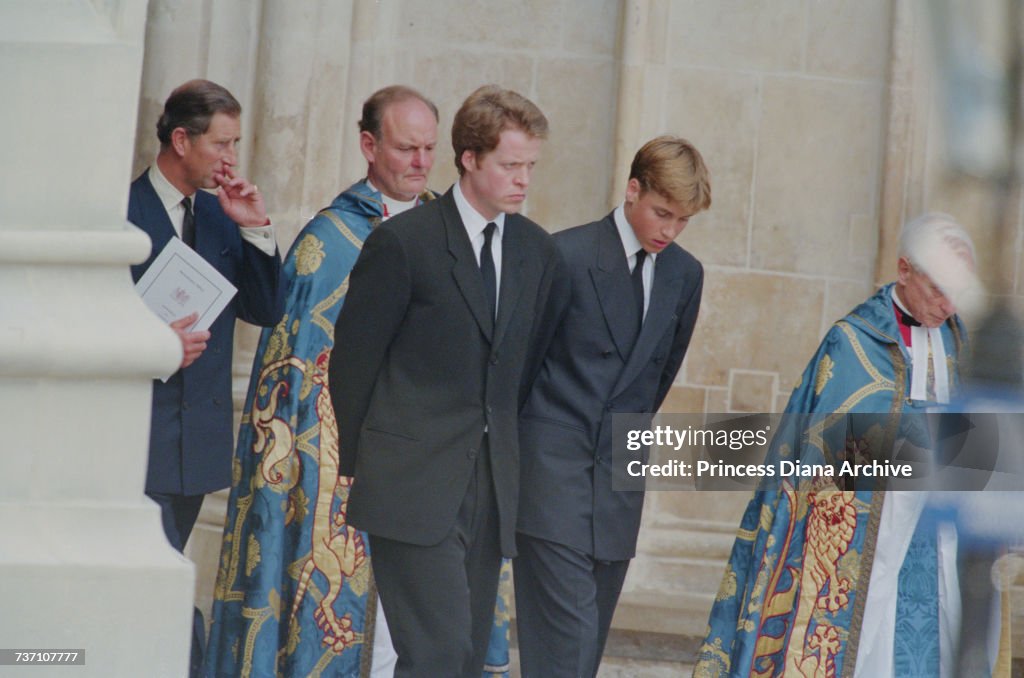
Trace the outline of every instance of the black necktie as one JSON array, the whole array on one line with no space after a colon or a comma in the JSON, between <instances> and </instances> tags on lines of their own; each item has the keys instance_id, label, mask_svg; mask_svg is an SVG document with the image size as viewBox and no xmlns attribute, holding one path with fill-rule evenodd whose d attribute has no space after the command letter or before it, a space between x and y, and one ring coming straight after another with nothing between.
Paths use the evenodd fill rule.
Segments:
<instances>
[{"instance_id":1,"label":"black necktie","mask_svg":"<svg viewBox=\"0 0 1024 678\"><path fill-rule=\"evenodd\" d=\"M195 239L196 235L195 222L192 206L191 197L186 197L180 202L184 209L184 216L182 224L182 241L191 248L195 249Z\"/></svg>"},{"instance_id":2,"label":"black necktie","mask_svg":"<svg viewBox=\"0 0 1024 678\"><path fill-rule=\"evenodd\" d=\"M644 315L644 294L643 271L644 264L647 253L644 249L640 249L636 254L636 263L632 272L631 277L633 292L639 319L638 328L642 327Z\"/></svg>"},{"instance_id":3,"label":"black necktie","mask_svg":"<svg viewBox=\"0 0 1024 678\"><path fill-rule=\"evenodd\" d=\"M492 252L492 240L496 227L495 223L491 222L486 225L484 232L484 242L480 254L480 267L483 279L485 291L491 313L492 318L496 318L497 294L497 281L495 267Z\"/></svg>"},{"instance_id":4,"label":"black necktie","mask_svg":"<svg viewBox=\"0 0 1024 678\"><path fill-rule=\"evenodd\" d=\"M901 319L902 324L908 327L921 326L921 323L917 320L911 315L902 309L897 306L897 310L899 311Z\"/></svg>"}]
</instances>

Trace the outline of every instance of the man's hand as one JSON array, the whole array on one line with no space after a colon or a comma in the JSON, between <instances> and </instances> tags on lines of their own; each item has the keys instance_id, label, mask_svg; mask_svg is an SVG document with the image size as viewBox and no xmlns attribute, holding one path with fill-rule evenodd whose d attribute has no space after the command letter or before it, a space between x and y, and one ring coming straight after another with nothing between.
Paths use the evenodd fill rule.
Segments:
<instances>
[{"instance_id":1,"label":"man's hand","mask_svg":"<svg viewBox=\"0 0 1024 678\"><path fill-rule=\"evenodd\" d=\"M255 184L250 183L244 178L236 176L231 166L225 165L224 173L214 173L213 178L218 185L217 196L223 210L234 222L243 227L261 227L269 224L263 198Z\"/></svg>"},{"instance_id":2,"label":"man's hand","mask_svg":"<svg viewBox=\"0 0 1024 678\"><path fill-rule=\"evenodd\" d=\"M170 323L170 327L177 333L182 343L184 353L180 368L188 367L199 357L206 348L210 335L210 331L203 331L189 332L187 328L191 327L198 319L198 314L194 313Z\"/></svg>"}]
</instances>

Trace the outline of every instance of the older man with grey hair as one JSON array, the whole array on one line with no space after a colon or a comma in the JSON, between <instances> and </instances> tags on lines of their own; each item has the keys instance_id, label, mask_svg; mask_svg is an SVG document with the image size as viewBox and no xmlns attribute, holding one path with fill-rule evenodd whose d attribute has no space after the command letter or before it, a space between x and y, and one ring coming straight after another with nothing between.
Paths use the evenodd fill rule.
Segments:
<instances>
[{"instance_id":1,"label":"older man with grey hair","mask_svg":"<svg viewBox=\"0 0 1024 678\"><path fill-rule=\"evenodd\" d=\"M845 478L840 476L811 479L785 478L757 490L744 515L722 585L711 612L708 635L700 651L696 675L757 675L940 676L952 671L960 608L957 586L955 530L920 518L926 493L888 492L878 478ZM830 328L788 402L783 422L772 443L770 458L839 465L841 460L872 464L890 455L897 441L913 426L915 413L928 413L949 404L959 385L959 360L965 332L956 309L976 303L981 290L976 278L973 244L964 229L949 216L932 212L907 224L902 231L897 281L884 286ZM927 430L916 443L927 443Z\"/></svg>"},{"instance_id":2,"label":"older man with grey hair","mask_svg":"<svg viewBox=\"0 0 1024 678\"><path fill-rule=\"evenodd\" d=\"M334 347L333 325L345 301L350 272L365 239L381 223L436 197L427 187L437 141L438 110L433 102L411 87L394 85L379 89L364 101L359 126L359 148L367 163L366 176L344 190L300 230L285 261L281 278L286 290L283 320L263 332L257 349L234 460L235 475L229 499L218 581L215 593L207 667L209 675L234 676L250 671L255 675L360 675L360 669L370 667L373 677L392 676L396 657L372 581L365 536L348 525L346 507L351 480L338 477L338 437L326 383L327 356Z\"/></svg>"}]
</instances>

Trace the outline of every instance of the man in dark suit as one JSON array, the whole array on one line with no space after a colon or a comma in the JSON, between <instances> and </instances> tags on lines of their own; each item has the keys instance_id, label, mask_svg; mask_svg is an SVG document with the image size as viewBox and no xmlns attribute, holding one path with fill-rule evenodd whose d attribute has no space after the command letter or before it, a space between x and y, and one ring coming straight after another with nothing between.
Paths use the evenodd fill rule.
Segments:
<instances>
[{"instance_id":1,"label":"man in dark suit","mask_svg":"<svg viewBox=\"0 0 1024 678\"><path fill-rule=\"evenodd\" d=\"M131 268L134 281L138 281L172 237L180 237L238 289L238 294L206 331L191 331L196 313L170 323L182 342L183 358L180 367L167 381L153 381L149 454L145 491L160 507L164 531L172 546L182 552L200 511L204 494L230 486L233 439L231 368L235 317L264 326L276 325L283 312L283 288L279 283L281 263L269 218L257 187L234 173L236 146L240 136L240 103L224 88L207 80L192 80L173 90L156 125L161 147L154 164L131 184L127 219L150 235L153 246L148 260ZM200 611L195 609L190 676L199 675L205 644L205 628ZM216 198L201 189L216 189Z\"/></svg>"},{"instance_id":2,"label":"man in dark suit","mask_svg":"<svg viewBox=\"0 0 1024 678\"><path fill-rule=\"evenodd\" d=\"M352 273L348 294L335 328L335 352L330 359L330 394L338 420L341 475L354 475L348 508L349 522L369 534L373 570L398 657L396 676L480 676L493 615L501 555L514 556L519 473L517 423L520 383L524 365L539 330L536 321L559 269L559 257L551 239L538 225L519 215L548 124L536 105L514 92L488 85L471 94L456 114L451 135L460 179L443 197L390 219L370 233Z\"/></svg>"},{"instance_id":3,"label":"man in dark suit","mask_svg":"<svg viewBox=\"0 0 1024 678\"><path fill-rule=\"evenodd\" d=\"M225 88L205 80L191 80L173 91L156 126L161 147L154 164L131 184L128 219L150 236L153 246L149 259L131 269L137 282L171 238L180 237L238 288L238 294L207 331L190 331L196 314L170 323L182 341L183 359L180 367L166 382L154 379L146 493L160 505L165 533L176 550L183 551L206 493L230 486L233 443L231 371L235 318L270 327L279 320L283 311L283 290L279 284L280 260L273 233L259 189L234 173L242 107ZM215 196L199 189L217 189Z\"/></svg>"},{"instance_id":4,"label":"man in dark suit","mask_svg":"<svg viewBox=\"0 0 1024 678\"><path fill-rule=\"evenodd\" d=\"M595 676L628 565L635 553L644 493L615 491L612 486L612 413L652 413L660 407L680 367L697 319L704 269L694 257L674 243L692 215L711 206L708 174L698 150L681 138L659 137L647 143L634 157L624 203L604 219L558 233L554 237L570 271L571 295L554 313L556 330L520 418L522 475L517 542L519 555L514 562L518 638L523 676Z\"/></svg>"}]
</instances>

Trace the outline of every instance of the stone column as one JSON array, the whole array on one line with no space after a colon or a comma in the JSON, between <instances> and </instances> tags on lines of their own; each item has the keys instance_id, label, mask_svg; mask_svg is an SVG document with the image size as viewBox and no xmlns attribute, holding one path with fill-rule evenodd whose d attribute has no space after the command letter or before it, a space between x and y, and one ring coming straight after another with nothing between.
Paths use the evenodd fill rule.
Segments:
<instances>
[{"instance_id":1,"label":"stone column","mask_svg":"<svg viewBox=\"0 0 1024 678\"><path fill-rule=\"evenodd\" d=\"M628 177L623 168L628 168L635 153L646 140L663 132L663 92L666 73L665 58L669 5L655 0L636 0L624 4L619 36L619 88L616 105L616 125L614 143L614 166L616 170L613 176L610 195L614 197L609 206L616 204L624 193Z\"/></svg>"},{"instance_id":2,"label":"stone column","mask_svg":"<svg viewBox=\"0 0 1024 678\"><path fill-rule=\"evenodd\" d=\"M279 243L286 248L307 220L359 176L343 177L340 172L343 138L357 135L355 125L344 126L349 73L350 33L354 10L348 2L323 3L318 0L264 0L257 55L252 113L253 150L251 176L275 202L269 208L276 225Z\"/></svg>"},{"instance_id":3,"label":"stone column","mask_svg":"<svg viewBox=\"0 0 1024 678\"><path fill-rule=\"evenodd\" d=\"M924 180L927 145L927 133L933 73L923 46L922 26L916 24L928 18L921 16L907 0L895 0L892 7L891 57L888 65L886 139L883 149L879 223L879 243L874 265L874 282L880 286L894 279L899 246L899 234L904 221L917 216L924 206Z\"/></svg>"},{"instance_id":4,"label":"stone column","mask_svg":"<svg viewBox=\"0 0 1024 678\"><path fill-rule=\"evenodd\" d=\"M356 139L356 122L346 115L353 8L352 1L290 0L231 0L237 7L216 0L207 49L220 53L210 60L209 77L221 83L247 83L243 100L243 147L247 148L242 170L263 191L283 258L297 234L308 220L365 171L365 167L345 176L341 149L346 138ZM206 613L211 609L230 490L224 490L208 496L185 552L197 566L197 606ZM236 415L242 413L261 328L239 322L235 335L233 385ZM147 40L147 63L164 64L167 48ZM176 35L184 30L174 18L163 30ZM245 27L246 37L242 41L231 30L235 22ZM163 5L173 5L172 0L153 0Z\"/></svg>"},{"instance_id":5,"label":"stone column","mask_svg":"<svg viewBox=\"0 0 1024 678\"><path fill-rule=\"evenodd\" d=\"M171 372L180 359L180 346L172 332L146 310L134 292L127 265L142 261L150 249L149 239L125 221L142 56L146 0L14 0L0 4L0 84L6 103L0 110L0 126L8 131L0 161L0 403L5 481L0 488L0 646L29 649L84 648L86 665L74 670L76 676L182 676L187 674L192 604L192 568L166 543L157 506L143 496L152 374Z\"/></svg>"}]
</instances>

